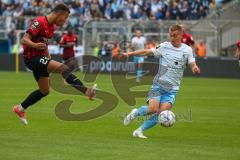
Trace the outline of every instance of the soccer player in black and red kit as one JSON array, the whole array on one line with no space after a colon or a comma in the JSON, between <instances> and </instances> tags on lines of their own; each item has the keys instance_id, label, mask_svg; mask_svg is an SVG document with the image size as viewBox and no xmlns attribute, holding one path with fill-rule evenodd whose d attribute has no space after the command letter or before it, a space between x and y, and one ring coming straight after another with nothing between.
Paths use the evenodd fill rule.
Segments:
<instances>
[{"instance_id":1,"label":"soccer player in black and red kit","mask_svg":"<svg viewBox=\"0 0 240 160\"><path fill-rule=\"evenodd\" d=\"M195 45L194 47L195 43L195 42L191 34L187 33L186 30L185 26L183 26L183 33L184 33L181 41L183 41L181 42L189 46L193 49L194 52L195 49Z\"/></svg>"},{"instance_id":2,"label":"soccer player in black and red kit","mask_svg":"<svg viewBox=\"0 0 240 160\"><path fill-rule=\"evenodd\" d=\"M240 68L240 39L238 42L237 40L236 47L237 47L235 53L235 57L238 58L239 66Z\"/></svg>"},{"instance_id":3,"label":"soccer player in black and red kit","mask_svg":"<svg viewBox=\"0 0 240 160\"><path fill-rule=\"evenodd\" d=\"M236 47L235 57L239 59L240 62L240 39L238 42L237 40Z\"/></svg>"},{"instance_id":4,"label":"soccer player in black and red kit","mask_svg":"<svg viewBox=\"0 0 240 160\"><path fill-rule=\"evenodd\" d=\"M66 35L65 33L61 39L60 43L60 47L64 47L62 57L65 62L66 65L70 67L69 68L73 70L74 69L77 67L77 62L75 58L74 46L77 45L78 41L78 38L76 34L74 34L71 28L69 28Z\"/></svg>"},{"instance_id":5,"label":"soccer player in black and red kit","mask_svg":"<svg viewBox=\"0 0 240 160\"><path fill-rule=\"evenodd\" d=\"M24 124L28 123L25 116L25 112L28 107L34 104L44 97L48 95L50 88L49 73L53 72L54 73L60 73L66 81L68 83L78 90L83 93L90 98L94 96L95 92L95 88L89 88L85 87L83 83L74 75L72 74L70 69L66 65L50 59L51 57L48 52L48 40L52 38L54 34L55 26L62 26L65 22L69 16L70 12L69 8L64 4L58 4L51 13L46 16L41 16L34 19L30 25L23 38L22 37L22 42L24 50L23 55L24 61L26 66L33 71L34 78L37 82L39 89L33 91L21 104L13 106L13 111L18 115L20 119Z\"/></svg>"}]
</instances>

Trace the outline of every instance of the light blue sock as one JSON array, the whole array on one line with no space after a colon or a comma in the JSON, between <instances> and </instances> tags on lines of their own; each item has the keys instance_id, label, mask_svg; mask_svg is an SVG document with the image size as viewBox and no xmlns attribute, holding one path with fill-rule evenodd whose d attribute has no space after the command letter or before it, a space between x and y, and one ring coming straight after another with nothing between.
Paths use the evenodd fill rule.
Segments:
<instances>
[{"instance_id":1,"label":"light blue sock","mask_svg":"<svg viewBox=\"0 0 240 160\"><path fill-rule=\"evenodd\" d=\"M140 78L142 77L142 69L138 69L137 72L137 77Z\"/></svg>"},{"instance_id":2,"label":"light blue sock","mask_svg":"<svg viewBox=\"0 0 240 160\"><path fill-rule=\"evenodd\" d=\"M151 128L157 124L158 122L158 117L157 113L156 113L152 115L148 120L144 121L142 125L140 127L142 130L143 131Z\"/></svg>"},{"instance_id":3,"label":"light blue sock","mask_svg":"<svg viewBox=\"0 0 240 160\"><path fill-rule=\"evenodd\" d=\"M138 108L137 112L134 114L137 116L143 116L147 115L148 107L149 106L140 106L142 107Z\"/></svg>"}]
</instances>

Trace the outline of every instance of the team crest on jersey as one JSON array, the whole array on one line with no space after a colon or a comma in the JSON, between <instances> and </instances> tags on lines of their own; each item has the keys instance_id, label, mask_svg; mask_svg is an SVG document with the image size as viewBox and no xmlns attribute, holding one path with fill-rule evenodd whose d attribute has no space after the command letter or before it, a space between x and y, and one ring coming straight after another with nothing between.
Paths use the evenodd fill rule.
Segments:
<instances>
[{"instance_id":1,"label":"team crest on jersey","mask_svg":"<svg viewBox=\"0 0 240 160\"><path fill-rule=\"evenodd\" d=\"M32 23L31 28L34 29L35 29L39 27L40 25L40 23L36 20Z\"/></svg>"},{"instance_id":2,"label":"team crest on jersey","mask_svg":"<svg viewBox=\"0 0 240 160\"><path fill-rule=\"evenodd\" d=\"M160 44L156 46L156 50L157 49L162 46L161 45L161 44Z\"/></svg>"}]
</instances>

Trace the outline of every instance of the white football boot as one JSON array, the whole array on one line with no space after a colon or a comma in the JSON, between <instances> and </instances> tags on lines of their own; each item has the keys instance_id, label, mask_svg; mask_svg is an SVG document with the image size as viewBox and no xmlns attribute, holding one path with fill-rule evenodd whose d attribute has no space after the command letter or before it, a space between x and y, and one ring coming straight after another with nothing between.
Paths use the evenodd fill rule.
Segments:
<instances>
[{"instance_id":1,"label":"white football boot","mask_svg":"<svg viewBox=\"0 0 240 160\"><path fill-rule=\"evenodd\" d=\"M135 114L137 110L135 107L124 119L124 125L126 126L130 124L137 116Z\"/></svg>"},{"instance_id":2,"label":"white football boot","mask_svg":"<svg viewBox=\"0 0 240 160\"><path fill-rule=\"evenodd\" d=\"M133 133L133 137L142 138L142 139L146 139L147 137L143 135L143 132L141 128L136 129Z\"/></svg>"}]
</instances>

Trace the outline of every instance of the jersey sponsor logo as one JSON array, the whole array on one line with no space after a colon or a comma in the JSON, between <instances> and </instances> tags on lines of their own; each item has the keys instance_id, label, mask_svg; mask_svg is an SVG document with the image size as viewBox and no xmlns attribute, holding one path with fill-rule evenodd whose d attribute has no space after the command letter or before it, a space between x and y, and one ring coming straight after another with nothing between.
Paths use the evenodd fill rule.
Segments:
<instances>
[{"instance_id":1,"label":"jersey sponsor logo","mask_svg":"<svg viewBox=\"0 0 240 160\"><path fill-rule=\"evenodd\" d=\"M44 43L48 43L49 41L49 39L44 37L43 39Z\"/></svg>"},{"instance_id":2,"label":"jersey sponsor logo","mask_svg":"<svg viewBox=\"0 0 240 160\"><path fill-rule=\"evenodd\" d=\"M48 31L46 30L44 30L45 34L48 35Z\"/></svg>"},{"instance_id":3,"label":"jersey sponsor logo","mask_svg":"<svg viewBox=\"0 0 240 160\"><path fill-rule=\"evenodd\" d=\"M37 29L40 25L40 23L36 20L32 23L31 28L33 29Z\"/></svg>"},{"instance_id":4,"label":"jersey sponsor logo","mask_svg":"<svg viewBox=\"0 0 240 160\"><path fill-rule=\"evenodd\" d=\"M45 37L41 37L40 40L42 42L46 44L48 44L49 40L49 39Z\"/></svg>"},{"instance_id":5,"label":"jersey sponsor logo","mask_svg":"<svg viewBox=\"0 0 240 160\"><path fill-rule=\"evenodd\" d=\"M183 52L183 59L186 59L187 58L187 54L184 54Z\"/></svg>"}]
</instances>

